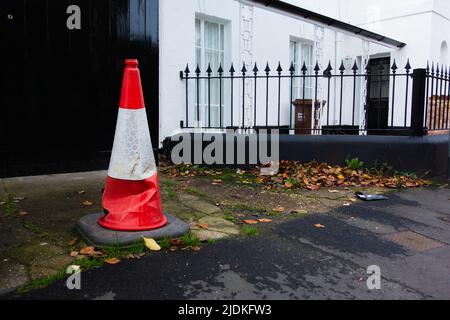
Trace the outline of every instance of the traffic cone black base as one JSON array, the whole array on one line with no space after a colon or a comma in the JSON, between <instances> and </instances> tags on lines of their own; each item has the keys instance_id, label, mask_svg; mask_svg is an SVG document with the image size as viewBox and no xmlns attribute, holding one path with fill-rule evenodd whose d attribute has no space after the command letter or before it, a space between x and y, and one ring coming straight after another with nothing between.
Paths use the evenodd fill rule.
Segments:
<instances>
[{"instance_id":1,"label":"traffic cone black base","mask_svg":"<svg viewBox=\"0 0 450 320\"><path fill-rule=\"evenodd\" d=\"M166 238L178 238L189 232L189 225L177 218L165 212L163 213L167 219L167 223L165 226L158 229L147 231L136 231L132 232L124 231L117 231L106 229L98 224L98 220L104 216L104 213L99 213L88 215L80 219L77 225L77 232L90 244L100 248L110 246L112 245L121 247L125 247L133 245L138 241L142 241L142 237L151 238L156 240Z\"/></svg>"}]
</instances>

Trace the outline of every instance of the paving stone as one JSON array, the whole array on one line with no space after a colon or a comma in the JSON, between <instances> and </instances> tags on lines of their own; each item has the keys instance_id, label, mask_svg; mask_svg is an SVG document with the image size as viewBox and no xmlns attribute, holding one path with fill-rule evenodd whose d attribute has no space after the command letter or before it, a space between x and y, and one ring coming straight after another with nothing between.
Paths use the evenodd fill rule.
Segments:
<instances>
[{"instance_id":1,"label":"paving stone","mask_svg":"<svg viewBox=\"0 0 450 320\"><path fill-rule=\"evenodd\" d=\"M205 201L201 200L189 200L191 201L186 201L182 204L196 211L201 212L207 215L210 215L216 213L221 212L220 208Z\"/></svg>"},{"instance_id":2,"label":"paving stone","mask_svg":"<svg viewBox=\"0 0 450 320\"><path fill-rule=\"evenodd\" d=\"M58 274L60 272L74 260L69 255L61 255L47 260L37 260L32 263L30 269L30 276L32 280L38 279Z\"/></svg>"},{"instance_id":3,"label":"paving stone","mask_svg":"<svg viewBox=\"0 0 450 320\"><path fill-rule=\"evenodd\" d=\"M4 294L24 285L29 282L28 272L25 266L21 264L7 261L0 261L0 294Z\"/></svg>"},{"instance_id":4,"label":"paving stone","mask_svg":"<svg viewBox=\"0 0 450 320\"><path fill-rule=\"evenodd\" d=\"M192 233L198 237L200 241L205 242L209 240L219 240L224 239L229 237L229 235L228 234L216 231L209 230L203 229L197 229L193 228L192 230L191 228L191 233Z\"/></svg>"},{"instance_id":5,"label":"paving stone","mask_svg":"<svg viewBox=\"0 0 450 320\"><path fill-rule=\"evenodd\" d=\"M207 229L211 231L215 231L231 235L240 235L239 228L231 222L219 217L210 216L202 218L198 222L198 224L203 224L208 225Z\"/></svg>"}]
</instances>

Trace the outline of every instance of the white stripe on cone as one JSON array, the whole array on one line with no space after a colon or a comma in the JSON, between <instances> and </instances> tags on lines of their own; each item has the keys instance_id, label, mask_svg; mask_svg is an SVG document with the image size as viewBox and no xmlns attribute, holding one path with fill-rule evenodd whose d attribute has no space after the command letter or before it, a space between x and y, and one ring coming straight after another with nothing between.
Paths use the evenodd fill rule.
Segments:
<instances>
[{"instance_id":1,"label":"white stripe on cone","mask_svg":"<svg viewBox=\"0 0 450 320\"><path fill-rule=\"evenodd\" d=\"M124 180L130 180L134 181L147 179L157 173L156 165L153 153L146 113L145 108L141 109L129 109L119 108L118 117L108 175L113 178Z\"/></svg>"}]
</instances>

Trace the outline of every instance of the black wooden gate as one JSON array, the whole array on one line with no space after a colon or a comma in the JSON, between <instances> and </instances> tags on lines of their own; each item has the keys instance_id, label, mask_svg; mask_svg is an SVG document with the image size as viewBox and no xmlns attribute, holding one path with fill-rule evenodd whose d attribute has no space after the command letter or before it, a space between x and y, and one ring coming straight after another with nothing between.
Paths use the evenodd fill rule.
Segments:
<instances>
[{"instance_id":1,"label":"black wooden gate","mask_svg":"<svg viewBox=\"0 0 450 320\"><path fill-rule=\"evenodd\" d=\"M2 59L0 74L0 177L100 169L106 169L112 145L118 107L124 58L139 58L144 92L153 144L157 147L158 137L158 0L1 0L0 5L0 47ZM68 30L66 23L68 18L67 7L77 5L81 11L81 29Z\"/></svg>"}]
</instances>

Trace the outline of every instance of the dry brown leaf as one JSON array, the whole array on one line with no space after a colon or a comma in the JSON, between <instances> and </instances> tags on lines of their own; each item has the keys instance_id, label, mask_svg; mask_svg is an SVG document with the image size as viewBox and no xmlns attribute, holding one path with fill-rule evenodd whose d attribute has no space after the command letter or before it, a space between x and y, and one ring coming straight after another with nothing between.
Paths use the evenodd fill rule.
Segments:
<instances>
[{"instance_id":1,"label":"dry brown leaf","mask_svg":"<svg viewBox=\"0 0 450 320\"><path fill-rule=\"evenodd\" d=\"M284 212L285 210L286 209L282 206L278 206L274 208L271 210L274 212Z\"/></svg>"},{"instance_id":2,"label":"dry brown leaf","mask_svg":"<svg viewBox=\"0 0 450 320\"><path fill-rule=\"evenodd\" d=\"M171 251L169 252L174 252L178 250L178 247L176 246L171 246L169 250Z\"/></svg>"},{"instance_id":3,"label":"dry brown leaf","mask_svg":"<svg viewBox=\"0 0 450 320\"><path fill-rule=\"evenodd\" d=\"M340 191L338 190L331 190L331 189L327 191L330 193L340 193Z\"/></svg>"},{"instance_id":4,"label":"dry brown leaf","mask_svg":"<svg viewBox=\"0 0 450 320\"><path fill-rule=\"evenodd\" d=\"M69 242L68 240L68 245L71 246L75 245L78 241L78 238L75 238L71 239Z\"/></svg>"},{"instance_id":5,"label":"dry brown leaf","mask_svg":"<svg viewBox=\"0 0 450 320\"><path fill-rule=\"evenodd\" d=\"M17 214L20 216L27 216L29 213L25 211L21 211Z\"/></svg>"},{"instance_id":6,"label":"dry brown leaf","mask_svg":"<svg viewBox=\"0 0 450 320\"><path fill-rule=\"evenodd\" d=\"M71 251L70 254L70 256L75 258L76 257L79 255L79 252L75 251Z\"/></svg>"},{"instance_id":7,"label":"dry brown leaf","mask_svg":"<svg viewBox=\"0 0 450 320\"><path fill-rule=\"evenodd\" d=\"M321 189L321 187L316 185L310 185L306 186L307 189L311 191L316 191Z\"/></svg>"},{"instance_id":8,"label":"dry brown leaf","mask_svg":"<svg viewBox=\"0 0 450 320\"><path fill-rule=\"evenodd\" d=\"M285 187L289 189L293 188L293 184L289 182L286 182L285 185Z\"/></svg>"},{"instance_id":9,"label":"dry brown leaf","mask_svg":"<svg viewBox=\"0 0 450 320\"><path fill-rule=\"evenodd\" d=\"M87 255L91 255L95 253L95 247L91 246L86 246L88 247L85 247L80 250L80 254Z\"/></svg>"},{"instance_id":10,"label":"dry brown leaf","mask_svg":"<svg viewBox=\"0 0 450 320\"><path fill-rule=\"evenodd\" d=\"M109 258L104 260L104 262L111 265L115 265L121 262L121 260L117 258L113 257L114 258Z\"/></svg>"},{"instance_id":11,"label":"dry brown leaf","mask_svg":"<svg viewBox=\"0 0 450 320\"><path fill-rule=\"evenodd\" d=\"M321 224L315 224L314 227L319 228L325 228L325 226Z\"/></svg>"},{"instance_id":12,"label":"dry brown leaf","mask_svg":"<svg viewBox=\"0 0 450 320\"><path fill-rule=\"evenodd\" d=\"M245 224L252 225L258 224L258 221L256 220L245 220L243 221Z\"/></svg>"},{"instance_id":13,"label":"dry brown leaf","mask_svg":"<svg viewBox=\"0 0 450 320\"><path fill-rule=\"evenodd\" d=\"M208 229L209 225L207 224L197 224L198 227L202 229Z\"/></svg>"},{"instance_id":14,"label":"dry brown leaf","mask_svg":"<svg viewBox=\"0 0 450 320\"><path fill-rule=\"evenodd\" d=\"M265 218L261 219L258 219L259 222L264 223L272 223L273 221L273 220Z\"/></svg>"}]
</instances>

